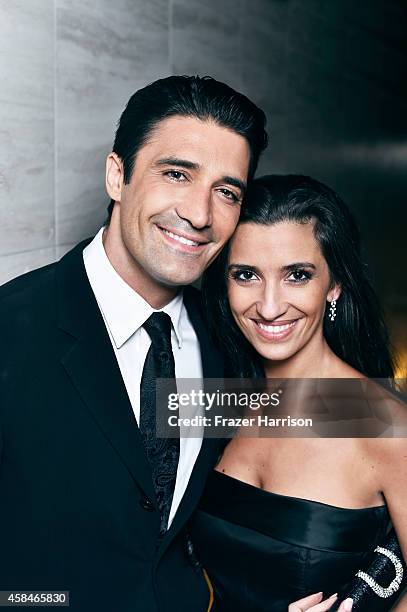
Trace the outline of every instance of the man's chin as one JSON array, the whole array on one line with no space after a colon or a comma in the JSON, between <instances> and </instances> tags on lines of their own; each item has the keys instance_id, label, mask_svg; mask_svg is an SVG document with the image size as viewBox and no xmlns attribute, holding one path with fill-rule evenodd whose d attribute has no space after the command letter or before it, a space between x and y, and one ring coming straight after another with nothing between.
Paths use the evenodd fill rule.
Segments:
<instances>
[{"instance_id":1,"label":"man's chin","mask_svg":"<svg viewBox=\"0 0 407 612\"><path fill-rule=\"evenodd\" d=\"M159 279L160 284L166 287L171 288L179 288L193 284L199 280L200 276L191 278L189 277L183 278L185 277L173 278Z\"/></svg>"},{"instance_id":2,"label":"man's chin","mask_svg":"<svg viewBox=\"0 0 407 612\"><path fill-rule=\"evenodd\" d=\"M162 285L169 288L176 288L192 284L199 280L203 273L200 269L198 272L188 273L184 270L178 270L173 273L168 273L168 272L155 275L155 279Z\"/></svg>"}]
</instances>

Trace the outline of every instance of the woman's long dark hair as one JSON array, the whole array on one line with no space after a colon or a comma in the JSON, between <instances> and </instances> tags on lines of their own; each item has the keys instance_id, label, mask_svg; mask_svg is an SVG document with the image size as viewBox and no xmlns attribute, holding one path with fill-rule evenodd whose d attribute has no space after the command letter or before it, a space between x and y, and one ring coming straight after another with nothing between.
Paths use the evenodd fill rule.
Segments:
<instances>
[{"instance_id":1,"label":"woman's long dark hair","mask_svg":"<svg viewBox=\"0 0 407 612\"><path fill-rule=\"evenodd\" d=\"M324 337L330 347L338 357L369 378L394 378L394 365L389 346L388 333L376 295L366 275L360 252L359 230L347 206L333 190L312 178L299 175L269 175L253 181L246 197L239 223L253 223L261 225L272 225L281 221L304 222L315 220L314 232L328 266L333 283L341 284L341 292L336 308L337 315L333 324L325 314L323 326ZM230 242L205 273L202 286L204 301L208 315L208 322L215 340L225 355L226 375L232 377L264 377L262 360L237 327L230 310L227 293L227 277Z\"/></svg>"}]
</instances>

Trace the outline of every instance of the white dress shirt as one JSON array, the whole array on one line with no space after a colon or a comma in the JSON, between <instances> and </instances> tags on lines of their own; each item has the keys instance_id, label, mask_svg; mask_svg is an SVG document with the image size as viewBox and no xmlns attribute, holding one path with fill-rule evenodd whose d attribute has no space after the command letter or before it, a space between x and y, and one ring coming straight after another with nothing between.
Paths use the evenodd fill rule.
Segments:
<instances>
[{"instance_id":1,"label":"white dress shirt","mask_svg":"<svg viewBox=\"0 0 407 612\"><path fill-rule=\"evenodd\" d=\"M140 386L144 364L151 341L149 335L142 326L152 313L156 311L133 289L123 280L110 263L104 248L102 238L103 226L90 244L84 250L83 255L86 272L108 332L137 423L139 425L140 409ZM171 302L161 309L170 316L172 323L171 342L174 356L176 377L202 379L202 365L198 340L185 308L181 291ZM180 437L180 453L175 486L168 526L170 526L185 491L202 443L202 437Z\"/></svg>"}]
</instances>

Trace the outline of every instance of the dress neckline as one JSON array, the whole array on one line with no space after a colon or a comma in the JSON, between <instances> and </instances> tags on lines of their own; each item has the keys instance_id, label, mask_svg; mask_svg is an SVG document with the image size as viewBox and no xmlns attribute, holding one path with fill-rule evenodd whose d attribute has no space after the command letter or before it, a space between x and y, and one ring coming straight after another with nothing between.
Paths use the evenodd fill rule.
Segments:
<instances>
[{"instance_id":1,"label":"dress neckline","mask_svg":"<svg viewBox=\"0 0 407 612\"><path fill-rule=\"evenodd\" d=\"M239 529L254 531L280 541L311 549L338 552L360 552L368 550L379 541L386 531L390 518L386 505L361 508L346 508L335 506L312 500L287 496L265 490L213 469L210 474L198 509L205 514L207 520L223 521L223 525L240 525Z\"/></svg>"},{"instance_id":2,"label":"dress neckline","mask_svg":"<svg viewBox=\"0 0 407 612\"><path fill-rule=\"evenodd\" d=\"M215 469L212 473L212 477L214 474L229 480L230 483L239 486L246 487L250 490L261 495L270 496L275 498L279 498L283 500L289 500L308 503L308 504L331 508L339 511L350 512L363 512L372 511L376 512L385 509L387 512L387 505L383 504L375 506L371 506L360 508L350 508L338 506L315 500L299 497L281 494L266 490L252 484L246 482Z\"/></svg>"}]
</instances>

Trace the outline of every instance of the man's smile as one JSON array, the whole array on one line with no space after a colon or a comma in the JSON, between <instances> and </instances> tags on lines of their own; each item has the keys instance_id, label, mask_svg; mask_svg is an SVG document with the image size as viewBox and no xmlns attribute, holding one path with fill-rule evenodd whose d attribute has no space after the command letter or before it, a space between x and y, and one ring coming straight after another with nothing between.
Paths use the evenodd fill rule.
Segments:
<instances>
[{"instance_id":1,"label":"man's smile","mask_svg":"<svg viewBox=\"0 0 407 612\"><path fill-rule=\"evenodd\" d=\"M163 227L159 225L156 225L161 234L168 243L173 247L182 252L195 254L202 252L204 246L210 243L202 239L202 237L186 233L177 229Z\"/></svg>"}]
</instances>

